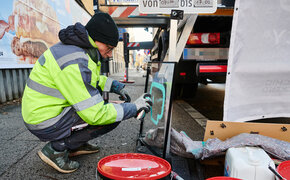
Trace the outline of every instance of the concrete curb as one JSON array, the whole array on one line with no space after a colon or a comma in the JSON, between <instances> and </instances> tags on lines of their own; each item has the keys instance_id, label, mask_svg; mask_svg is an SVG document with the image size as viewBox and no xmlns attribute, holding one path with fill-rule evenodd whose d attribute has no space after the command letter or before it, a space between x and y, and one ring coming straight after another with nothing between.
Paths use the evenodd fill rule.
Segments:
<instances>
[{"instance_id":1,"label":"concrete curb","mask_svg":"<svg viewBox=\"0 0 290 180\"><path fill-rule=\"evenodd\" d=\"M199 112L191 106L186 102L182 100L177 100L176 103L178 105L186 112L204 129L206 128L206 124L209 119L204 116Z\"/></svg>"}]
</instances>

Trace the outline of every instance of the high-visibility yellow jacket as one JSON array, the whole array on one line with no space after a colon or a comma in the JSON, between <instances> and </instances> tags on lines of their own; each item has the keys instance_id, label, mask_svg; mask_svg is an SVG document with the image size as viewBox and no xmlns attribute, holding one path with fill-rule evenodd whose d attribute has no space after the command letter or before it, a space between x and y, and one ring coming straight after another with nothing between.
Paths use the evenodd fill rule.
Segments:
<instances>
[{"instance_id":1,"label":"high-visibility yellow jacket","mask_svg":"<svg viewBox=\"0 0 290 180\"><path fill-rule=\"evenodd\" d=\"M87 52L87 48L97 48L93 40L88 36L85 27L78 23L66 29L65 33L61 31L59 35L61 42L46 50L36 63L31 72L25 88L22 100L22 112L23 118L26 124L36 125L42 123L51 125L57 121L56 117L61 114L65 107L73 107L81 118L90 125L101 125L110 124L124 119L124 115L128 118L133 116L137 113L131 109L137 108L132 103L127 103L126 107L130 109L131 113L130 115L124 110L125 106L121 104L113 104L111 103L105 104L99 91L105 91L110 92L113 80L104 76L100 75L100 69L101 65L100 61L94 62Z\"/></svg>"}]
</instances>

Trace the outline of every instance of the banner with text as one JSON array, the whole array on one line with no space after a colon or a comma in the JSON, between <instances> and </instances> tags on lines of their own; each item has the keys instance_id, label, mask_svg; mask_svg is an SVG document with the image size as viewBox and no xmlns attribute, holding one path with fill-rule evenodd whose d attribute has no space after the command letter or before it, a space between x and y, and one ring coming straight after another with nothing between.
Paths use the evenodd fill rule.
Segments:
<instances>
[{"instance_id":1,"label":"banner with text","mask_svg":"<svg viewBox=\"0 0 290 180\"><path fill-rule=\"evenodd\" d=\"M177 10L183 10L185 14L206 13L214 13L217 9L217 0L139 0L139 10L141 13L152 14L160 14L158 13L165 14L170 14L172 9Z\"/></svg>"}]
</instances>

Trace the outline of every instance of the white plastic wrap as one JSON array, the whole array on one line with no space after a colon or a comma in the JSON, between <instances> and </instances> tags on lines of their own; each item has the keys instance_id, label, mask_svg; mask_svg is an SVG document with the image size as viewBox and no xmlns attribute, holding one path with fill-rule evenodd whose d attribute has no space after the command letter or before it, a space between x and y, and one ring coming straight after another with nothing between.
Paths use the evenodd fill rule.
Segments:
<instances>
[{"instance_id":1,"label":"white plastic wrap","mask_svg":"<svg viewBox=\"0 0 290 180\"><path fill-rule=\"evenodd\" d=\"M290 160L290 142L283 141L265 136L256 134L243 133L228 139L224 141L222 141L217 138L209 139L205 142L201 141L194 141L189 138L183 131L179 133L172 128L171 131L171 141L170 148L171 152L180 156L191 158L199 159L203 159L223 154L227 149L232 147L255 146L259 146L271 155L282 160ZM144 140L148 145L155 146L161 148L163 147L163 140L164 128L156 128L148 131L145 136Z\"/></svg>"},{"instance_id":2,"label":"white plastic wrap","mask_svg":"<svg viewBox=\"0 0 290 180\"><path fill-rule=\"evenodd\" d=\"M210 139L207 140L203 149L202 159L221 154L229 148L233 147L254 146L258 146L265 150L268 153L280 159L286 160L290 160L290 143L288 142L279 140L265 136L254 134L243 133L228 139L224 141L219 140L218 138Z\"/></svg>"}]
</instances>

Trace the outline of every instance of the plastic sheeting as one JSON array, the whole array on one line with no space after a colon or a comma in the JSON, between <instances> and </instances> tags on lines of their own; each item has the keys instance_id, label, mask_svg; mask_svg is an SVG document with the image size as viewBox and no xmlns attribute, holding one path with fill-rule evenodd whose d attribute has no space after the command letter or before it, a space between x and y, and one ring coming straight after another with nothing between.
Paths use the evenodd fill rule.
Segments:
<instances>
[{"instance_id":1,"label":"plastic sheeting","mask_svg":"<svg viewBox=\"0 0 290 180\"><path fill-rule=\"evenodd\" d=\"M183 157L199 159L203 159L215 156L221 155L229 148L235 147L254 146L258 146L265 150L266 152L275 157L282 160L290 160L290 143L265 136L254 134L243 133L228 139L224 141L222 141L217 138L209 139L205 142L201 141L194 141L189 138L183 130L179 133L172 128L171 130L171 134L170 151L175 154ZM164 128L159 128L155 129L152 129L147 132L143 140L149 145L161 148L163 146L164 132Z\"/></svg>"},{"instance_id":2,"label":"plastic sheeting","mask_svg":"<svg viewBox=\"0 0 290 180\"><path fill-rule=\"evenodd\" d=\"M290 117L290 113L289 109L290 105L290 37L290 0L262 0L258 1L252 0L236 0L231 36L228 64L228 73L226 83L224 110L224 121L230 121L241 122L258 119L278 117Z\"/></svg>"}]
</instances>

